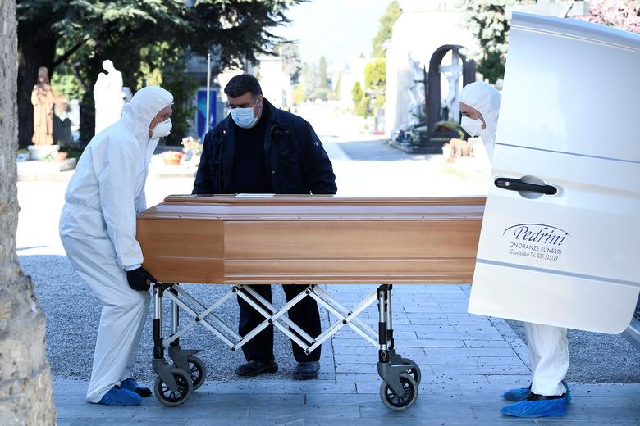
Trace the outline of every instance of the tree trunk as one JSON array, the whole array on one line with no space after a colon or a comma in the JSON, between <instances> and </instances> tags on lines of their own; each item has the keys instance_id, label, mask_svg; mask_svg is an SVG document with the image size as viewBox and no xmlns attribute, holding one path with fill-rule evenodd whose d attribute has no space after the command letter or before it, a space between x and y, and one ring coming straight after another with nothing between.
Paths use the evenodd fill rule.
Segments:
<instances>
[{"instance_id":1,"label":"tree trunk","mask_svg":"<svg viewBox=\"0 0 640 426\"><path fill-rule=\"evenodd\" d=\"M82 98L80 105L80 140L83 145L88 144L95 134L95 106L93 96L93 86L91 89L86 91Z\"/></svg>"},{"instance_id":2,"label":"tree trunk","mask_svg":"<svg viewBox=\"0 0 640 426\"><path fill-rule=\"evenodd\" d=\"M17 55L16 15L15 0L0 0L0 7L0 94L0 198L0 422L5 426L22 425L54 425L56 416L52 394L52 380L46 356L45 331L45 319L33 292L33 282L22 273L17 258L15 241L19 208L16 189L17 111L16 107Z\"/></svg>"},{"instance_id":3,"label":"tree trunk","mask_svg":"<svg viewBox=\"0 0 640 426\"><path fill-rule=\"evenodd\" d=\"M102 63L98 55L85 61L85 69L81 72L77 73L82 81L85 91L81 101L80 110L80 140L83 145L88 144L95 134L95 113L94 90L94 85L99 73L102 72Z\"/></svg>"},{"instance_id":4,"label":"tree trunk","mask_svg":"<svg viewBox=\"0 0 640 426\"><path fill-rule=\"evenodd\" d=\"M25 148L32 143L32 139L34 128L33 106L30 98L33 87L38 82L38 68L45 65L48 69L50 79L53 72L53 65L56 49L57 39L48 31L42 31L38 23L26 22L21 22L18 28L18 92L18 143L20 148ZM41 25L47 25L43 21Z\"/></svg>"}]
</instances>

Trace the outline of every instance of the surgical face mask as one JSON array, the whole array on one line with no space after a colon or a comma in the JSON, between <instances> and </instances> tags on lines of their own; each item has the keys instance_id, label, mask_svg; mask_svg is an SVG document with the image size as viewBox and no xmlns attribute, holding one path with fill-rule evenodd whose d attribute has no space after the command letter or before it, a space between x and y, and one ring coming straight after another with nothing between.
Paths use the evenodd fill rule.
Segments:
<instances>
[{"instance_id":1,"label":"surgical face mask","mask_svg":"<svg viewBox=\"0 0 640 426\"><path fill-rule=\"evenodd\" d=\"M234 122L240 127L244 129L248 129L253 127L256 123L259 118L254 116L254 107L238 108L239 107L231 109L231 116Z\"/></svg>"},{"instance_id":2,"label":"surgical face mask","mask_svg":"<svg viewBox=\"0 0 640 426\"><path fill-rule=\"evenodd\" d=\"M169 135L172 127L171 119L168 119L162 122L161 122L155 126L152 132L152 138L160 138Z\"/></svg>"},{"instance_id":3,"label":"surgical face mask","mask_svg":"<svg viewBox=\"0 0 640 426\"><path fill-rule=\"evenodd\" d=\"M474 137L480 135L483 129L482 130L483 121L479 118L475 120L467 116L463 116L461 122L461 126L470 136Z\"/></svg>"}]
</instances>

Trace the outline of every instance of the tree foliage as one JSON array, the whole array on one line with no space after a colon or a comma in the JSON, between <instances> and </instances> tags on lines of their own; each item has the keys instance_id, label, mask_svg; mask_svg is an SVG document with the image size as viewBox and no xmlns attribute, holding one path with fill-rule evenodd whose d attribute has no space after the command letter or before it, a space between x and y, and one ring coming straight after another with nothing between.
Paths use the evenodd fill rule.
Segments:
<instances>
[{"instance_id":1,"label":"tree foliage","mask_svg":"<svg viewBox=\"0 0 640 426\"><path fill-rule=\"evenodd\" d=\"M471 29L479 42L481 47L481 54L479 60L478 71L492 83L504 76L504 65L508 44L509 29L510 27L505 15L506 7L519 3L535 3L535 0L467 0L467 7L471 13ZM640 0L593 0L589 2L591 16L577 17L578 19L616 27L631 32L640 33Z\"/></svg>"},{"instance_id":2,"label":"tree foliage","mask_svg":"<svg viewBox=\"0 0 640 426\"><path fill-rule=\"evenodd\" d=\"M360 82L356 81L351 91L352 98L354 103L354 108L357 108L364 96L364 92L362 89Z\"/></svg>"},{"instance_id":3,"label":"tree foliage","mask_svg":"<svg viewBox=\"0 0 640 426\"><path fill-rule=\"evenodd\" d=\"M218 68L239 64L243 60L255 61L257 54L273 53L280 38L272 33L273 28L288 21L284 13L289 6L304 0L197 0L187 1L173 0L153 1L131 0L94 1L78 0L18 0L17 9L19 24L19 105L21 113L21 142L31 138L22 134L29 133L33 122L27 118L30 107L27 94L36 80L37 66L46 65L51 73L62 64L70 66L84 92L85 116L91 123L84 123L84 142L93 135L92 124L93 83L101 69L101 61L109 58L123 74L124 84L135 91L148 76L144 70L162 70L166 67L186 66L185 53L204 56L213 50ZM63 53L56 54L58 48L63 48Z\"/></svg>"},{"instance_id":4,"label":"tree foliage","mask_svg":"<svg viewBox=\"0 0 640 426\"><path fill-rule=\"evenodd\" d=\"M293 85L298 85L300 78L300 74L302 67L299 50L299 45L295 43L286 41L279 44L277 48L277 53L283 60L283 66L284 70L289 76Z\"/></svg>"},{"instance_id":5,"label":"tree foliage","mask_svg":"<svg viewBox=\"0 0 640 426\"><path fill-rule=\"evenodd\" d=\"M589 3L591 16L585 17L578 18L584 20L596 23L616 27L631 32L640 34L640 0L591 0Z\"/></svg>"},{"instance_id":6,"label":"tree foliage","mask_svg":"<svg viewBox=\"0 0 640 426\"><path fill-rule=\"evenodd\" d=\"M356 115L366 118L370 115L370 108L371 98L368 96L363 96L363 97L358 104L355 111Z\"/></svg>"},{"instance_id":7,"label":"tree foliage","mask_svg":"<svg viewBox=\"0 0 640 426\"><path fill-rule=\"evenodd\" d=\"M467 0L467 7L470 12L470 28L476 38L479 42L481 50L478 60L478 71L488 80L493 83L498 79L504 77L504 60L506 57L508 37L510 27L505 15L505 11L506 7L519 2L519 0Z\"/></svg>"},{"instance_id":8,"label":"tree foliage","mask_svg":"<svg viewBox=\"0 0 640 426\"><path fill-rule=\"evenodd\" d=\"M319 87L323 89L327 89L328 87L328 77L327 62L326 57L322 56L319 61L318 67L318 71Z\"/></svg>"},{"instance_id":9,"label":"tree foliage","mask_svg":"<svg viewBox=\"0 0 640 426\"><path fill-rule=\"evenodd\" d=\"M329 86L327 66L327 62L325 58L321 57L318 63L312 62L304 62L301 68L299 81L294 90L294 103L301 103L309 100L313 101L318 99L323 101L327 101L333 97L333 93Z\"/></svg>"},{"instance_id":10,"label":"tree foliage","mask_svg":"<svg viewBox=\"0 0 640 426\"><path fill-rule=\"evenodd\" d=\"M365 67L364 72L364 79L365 89L382 90L386 87L386 60L381 58L368 63Z\"/></svg>"},{"instance_id":11,"label":"tree foliage","mask_svg":"<svg viewBox=\"0 0 640 426\"><path fill-rule=\"evenodd\" d=\"M366 65L364 71L365 98L366 102L362 102L356 109L356 113L365 117L368 117L372 113L371 109L375 110L384 107L386 84L386 60L383 58L373 60Z\"/></svg>"},{"instance_id":12,"label":"tree foliage","mask_svg":"<svg viewBox=\"0 0 640 426\"><path fill-rule=\"evenodd\" d=\"M300 77L300 82L299 87L302 87L302 96L303 101L314 99L315 93L320 89L318 75L318 70L316 64L312 62L304 62L302 65Z\"/></svg>"},{"instance_id":13,"label":"tree foliage","mask_svg":"<svg viewBox=\"0 0 640 426\"><path fill-rule=\"evenodd\" d=\"M490 52L486 52L480 61L477 70L483 77L491 83L495 84L497 80L503 78L505 73L505 55L497 51Z\"/></svg>"},{"instance_id":14,"label":"tree foliage","mask_svg":"<svg viewBox=\"0 0 640 426\"><path fill-rule=\"evenodd\" d=\"M373 40L373 47L372 56L378 58L382 58L386 57L386 53L382 46L385 41L391 38L393 26L402 13L402 11L397 0L393 0L387 7L385 13L380 19L380 24L378 32Z\"/></svg>"},{"instance_id":15,"label":"tree foliage","mask_svg":"<svg viewBox=\"0 0 640 426\"><path fill-rule=\"evenodd\" d=\"M336 100L340 100L341 98L342 75L343 74L339 74L333 90L333 98Z\"/></svg>"}]
</instances>

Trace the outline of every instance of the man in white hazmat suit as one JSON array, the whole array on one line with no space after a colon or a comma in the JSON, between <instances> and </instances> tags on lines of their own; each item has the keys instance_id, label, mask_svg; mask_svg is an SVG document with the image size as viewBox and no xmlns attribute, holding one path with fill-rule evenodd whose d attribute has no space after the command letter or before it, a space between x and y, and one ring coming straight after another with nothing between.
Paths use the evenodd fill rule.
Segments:
<instances>
[{"instance_id":1,"label":"man in white hazmat suit","mask_svg":"<svg viewBox=\"0 0 640 426\"><path fill-rule=\"evenodd\" d=\"M533 375L530 387L512 389L501 395L508 401L516 401L517 403L505 407L501 410L502 414L519 417L560 416L565 414L567 404L570 400L569 389L564 381L569 365L569 353L567 329L548 325L525 323L531 368ZM486 149L489 160L491 161L495 144L495 138L500 106L500 93L494 88L485 82L475 82L464 87L460 94L459 101L460 111L462 115L461 127L472 136L480 136Z\"/></svg>"},{"instance_id":2,"label":"man in white hazmat suit","mask_svg":"<svg viewBox=\"0 0 640 426\"><path fill-rule=\"evenodd\" d=\"M150 297L148 290L153 277L141 267L143 255L136 237L136 214L146 208L144 189L150 159L160 137L168 135L171 129L171 111L172 95L161 87L150 86L140 90L124 108L121 119L98 134L91 140L81 157L66 192L66 201L60 220L60 236L70 262L79 275L105 305L102 311L94 357L92 373L87 394L87 401L109 405L139 405L142 396L150 396L150 390L139 386L130 376L136 359L142 330L147 316Z\"/></svg>"}]
</instances>

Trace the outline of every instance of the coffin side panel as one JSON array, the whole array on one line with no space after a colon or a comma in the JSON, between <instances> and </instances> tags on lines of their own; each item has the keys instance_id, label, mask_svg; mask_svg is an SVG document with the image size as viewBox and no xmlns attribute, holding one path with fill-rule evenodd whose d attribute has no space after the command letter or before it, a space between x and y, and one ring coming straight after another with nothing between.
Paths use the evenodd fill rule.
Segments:
<instances>
[{"instance_id":1,"label":"coffin side panel","mask_svg":"<svg viewBox=\"0 0 640 426\"><path fill-rule=\"evenodd\" d=\"M148 219L137 221L137 238L141 245L144 257L144 266L158 280L164 282L181 282L214 283L224 281L224 252L223 223L219 221L179 220Z\"/></svg>"}]
</instances>

